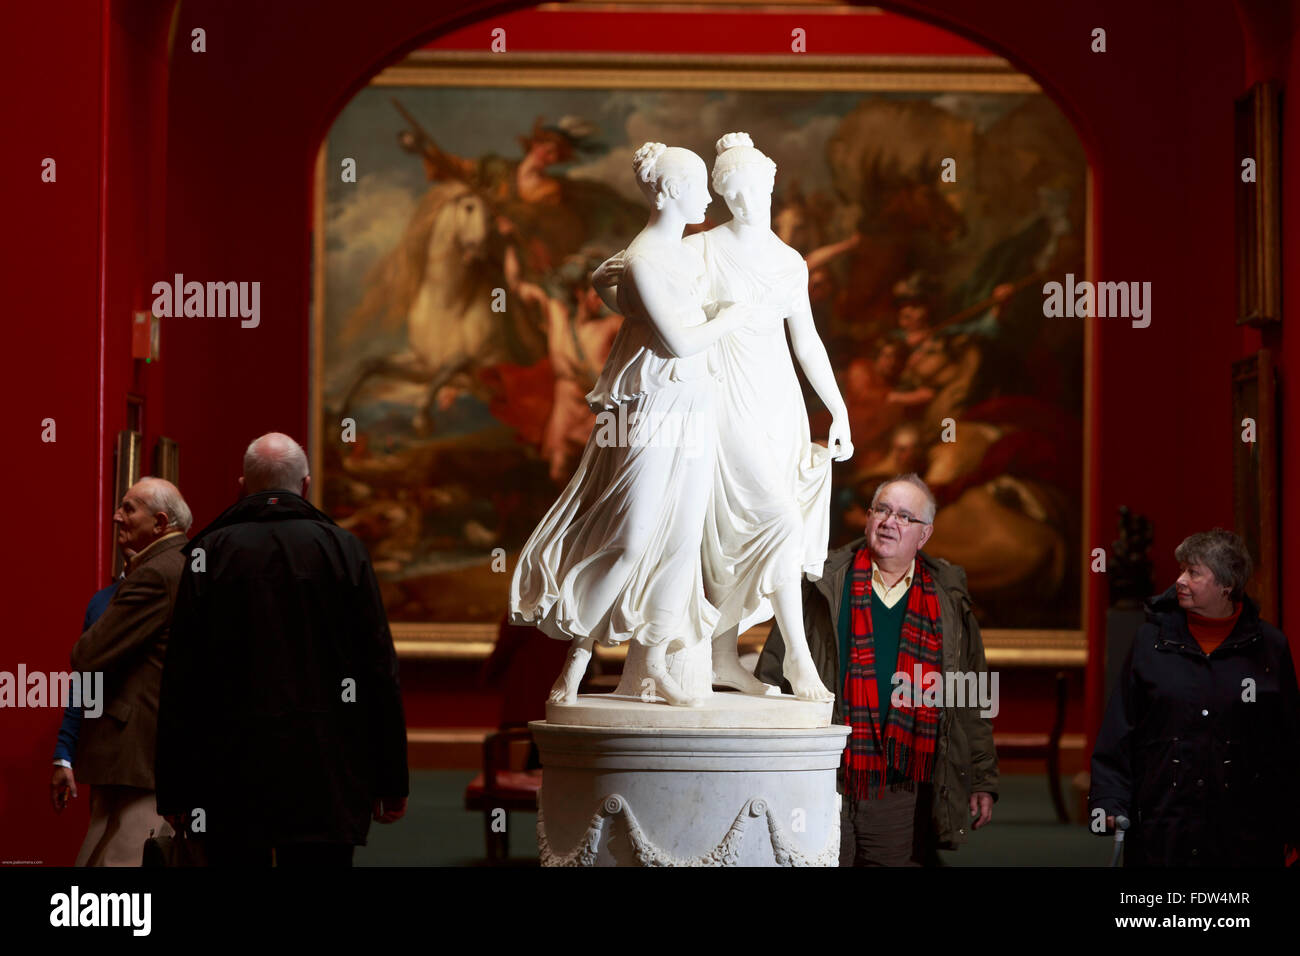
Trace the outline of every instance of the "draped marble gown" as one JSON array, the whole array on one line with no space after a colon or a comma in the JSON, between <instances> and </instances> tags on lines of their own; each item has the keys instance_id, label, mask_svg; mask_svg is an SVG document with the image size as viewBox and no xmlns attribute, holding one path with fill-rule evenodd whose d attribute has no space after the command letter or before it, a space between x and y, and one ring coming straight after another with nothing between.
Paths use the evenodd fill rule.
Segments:
<instances>
[{"instance_id":1,"label":"draped marble gown","mask_svg":"<svg viewBox=\"0 0 1300 956\"><path fill-rule=\"evenodd\" d=\"M668 353L656 335L632 280L619 283L618 303L625 318L599 380L586 399L599 418L571 481L528 539L519 556L511 583L511 612L515 623L534 623L554 639L570 640L587 637L607 646L631 641L644 646L667 643L670 655L709 641L719 614L704 594L701 543L714 476L717 429L715 417L716 383L707 351L679 358ZM707 279L700 256L683 247L682 261L652 263L677 298L676 320L689 327L706 321L702 308ZM636 667L626 668L620 693L640 691ZM709 694L707 667L703 680L687 681L697 694ZM646 254L632 250L627 258Z\"/></svg>"},{"instance_id":2,"label":"draped marble gown","mask_svg":"<svg viewBox=\"0 0 1300 956\"><path fill-rule=\"evenodd\" d=\"M774 237L767 254L757 257L741 247L729 227L721 226L687 237L686 244L701 250L709 279L708 300L755 306L755 319L716 343L711 358L719 373L717 424L719 443L702 545L705 594L719 610L718 633L735 626L741 631L774 616L768 597L784 582L820 578L828 547L832 453L811 439L807 410L786 337L784 318L794 313L797 299L807 295L808 266L798 252Z\"/></svg>"}]
</instances>

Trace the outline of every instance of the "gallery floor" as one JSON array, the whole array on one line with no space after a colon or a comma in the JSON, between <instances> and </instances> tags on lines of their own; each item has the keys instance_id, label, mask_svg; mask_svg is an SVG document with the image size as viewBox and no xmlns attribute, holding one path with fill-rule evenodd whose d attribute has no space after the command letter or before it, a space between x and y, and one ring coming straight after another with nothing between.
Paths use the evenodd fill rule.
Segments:
<instances>
[{"instance_id":1,"label":"gallery floor","mask_svg":"<svg viewBox=\"0 0 1300 956\"><path fill-rule=\"evenodd\" d=\"M1021 774L1002 777L1002 794L995 808L994 824L976 833L962 851L943 854L945 863L958 866L1107 866L1110 860L1111 840L1093 836L1081 825L1056 823L1044 776ZM372 826L369 845L358 849L354 860L358 866L486 866L482 815L462 809L463 791L474 775L472 771L424 770L412 772L409 808L406 818L395 826ZM515 813L509 816L512 865L533 866L538 864L535 836L536 814Z\"/></svg>"}]
</instances>

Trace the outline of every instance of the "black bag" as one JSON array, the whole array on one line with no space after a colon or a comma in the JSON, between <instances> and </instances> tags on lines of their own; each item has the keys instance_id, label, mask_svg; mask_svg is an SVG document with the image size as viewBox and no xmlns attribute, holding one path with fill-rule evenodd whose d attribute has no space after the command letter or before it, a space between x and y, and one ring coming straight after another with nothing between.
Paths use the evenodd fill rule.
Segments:
<instances>
[{"instance_id":1,"label":"black bag","mask_svg":"<svg viewBox=\"0 0 1300 956\"><path fill-rule=\"evenodd\" d=\"M206 853L202 841L192 836L187 832L157 836L151 830L151 836L145 841L142 867L207 867Z\"/></svg>"}]
</instances>

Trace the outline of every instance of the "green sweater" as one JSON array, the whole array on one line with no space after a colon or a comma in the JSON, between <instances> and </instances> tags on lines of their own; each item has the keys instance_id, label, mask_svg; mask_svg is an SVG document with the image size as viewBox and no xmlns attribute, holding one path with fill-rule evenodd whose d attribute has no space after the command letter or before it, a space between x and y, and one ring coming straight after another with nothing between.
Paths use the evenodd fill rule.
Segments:
<instances>
[{"instance_id":1,"label":"green sweater","mask_svg":"<svg viewBox=\"0 0 1300 956\"><path fill-rule=\"evenodd\" d=\"M901 634L901 627L908 603L908 591L904 593L891 608L884 605L872 587L871 592L872 641L874 646L876 675L880 705L875 724L882 731L888 714L893 686L892 678L896 670ZM839 648L839 681L837 693L842 699L852 643L852 591L849 578L846 578L840 609L838 626ZM892 766L888 771L886 779L892 783L899 777Z\"/></svg>"}]
</instances>

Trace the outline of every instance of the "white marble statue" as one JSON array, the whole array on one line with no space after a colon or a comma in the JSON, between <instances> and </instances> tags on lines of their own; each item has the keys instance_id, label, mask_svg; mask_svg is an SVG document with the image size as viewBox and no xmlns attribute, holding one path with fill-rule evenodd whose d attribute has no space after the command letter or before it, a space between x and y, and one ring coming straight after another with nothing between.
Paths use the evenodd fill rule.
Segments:
<instances>
[{"instance_id":1,"label":"white marble statue","mask_svg":"<svg viewBox=\"0 0 1300 956\"><path fill-rule=\"evenodd\" d=\"M713 639L713 681L750 693L763 693L768 687L742 668L737 657L737 632L775 615L787 648L782 670L796 697L832 701L835 695L822 685L810 656L803 627L802 575L819 578L828 552L831 460L846 460L852 453L846 407L814 323L808 294L809 274L804 258L771 230L771 201L777 165L754 146L747 133L737 132L719 138L712 176L713 191L725 199L733 218L685 241L702 252L711 287L705 299L750 307L758 318L716 344L714 359L721 377L718 410L719 443L713 493L705 530L703 558L706 594L721 612ZM807 379L832 415L827 447L811 442L807 411L791 357L791 347Z\"/></svg>"},{"instance_id":2,"label":"white marble statue","mask_svg":"<svg viewBox=\"0 0 1300 956\"><path fill-rule=\"evenodd\" d=\"M685 224L702 222L710 200L705 163L691 151L649 142L636 151L633 164L639 185L653 206L648 224L625 249L616 305L625 318L597 384L586 398L599 417L573 478L525 544L512 577L510 603L514 622L536 624L551 637L572 641L572 650L549 698L556 703L572 703L596 641L609 645L630 642L643 648L640 666L653 683L654 694L675 705L698 706L701 694L686 692L664 666L670 643L676 652L709 641L718 623L718 611L705 597L701 554L717 450L716 389L706 352L717 340L753 318L753 310L723 308L709 321L701 307L708 282L700 252L682 241Z\"/></svg>"},{"instance_id":3,"label":"white marble statue","mask_svg":"<svg viewBox=\"0 0 1300 956\"><path fill-rule=\"evenodd\" d=\"M770 228L771 200L776 167L744 133L731 133L718 140L712 183L733 214L729 222L684 240L704 257L709 283L705 308L724 302L747 311L749 318L742 329L719 340L709 357L720 378L717 409L718 447L703 541L704 593L719 612L712 636L712 682L757 695L775 691L742 668L736 651L739 631L775 616L785 639L784 675L799 699L830 701L835 697L821 682L810 656L803 627L801 575L820 576L827 552L832 460L846 460L852 453L846 410L825 350L814 325L808 294L808 270L803 256L780 240ZM792 348L808 380L833 415L827 448L811 441L806 408L784 333L788 327ZM621 289L619 256L596 272L597 283Z\"/></svg>"}]
</instances>

